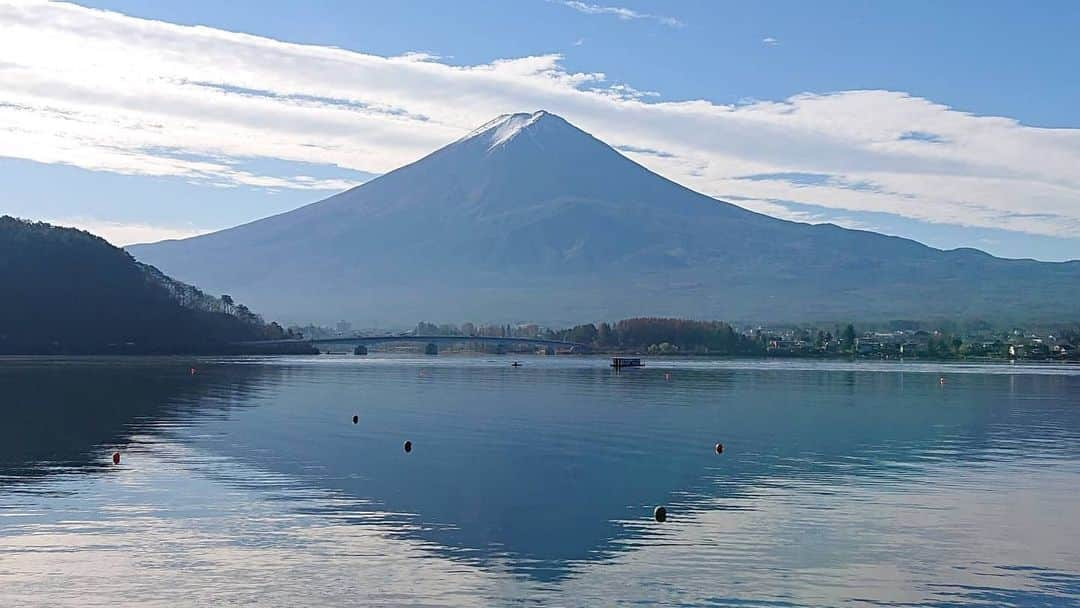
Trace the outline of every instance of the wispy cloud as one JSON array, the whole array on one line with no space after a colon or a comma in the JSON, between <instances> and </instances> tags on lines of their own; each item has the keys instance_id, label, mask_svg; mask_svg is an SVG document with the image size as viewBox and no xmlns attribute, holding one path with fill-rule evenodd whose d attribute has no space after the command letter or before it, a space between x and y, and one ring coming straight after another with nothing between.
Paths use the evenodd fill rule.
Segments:
<instances>
[{"instance_id":1,"label":"wispy cloud","mask_svg":"<svg viewBox=\"0 0 1080 608\"><path fill-rule=\"evenodd\" d=\"M668 158L673 158L675 155L659 150L629 145L619 145L615 147L620 151L635 154L642 154Z\"/></svg>"},{"instance_id":2,"label":"wispy cloud","mask_svg":"<svg viewBox=\"0 0 1080 608\"><path fill-rule=\"evenodd\" d=\"M92 233L103 238L116 246L123 246L139 243L156 242L169 239L182 239L210 232L209 230L189 227L159 226L142 223L131 223L104 221L82 217L65 217L43 220L54 225L78 228Z\"/></svg>"},{"instance_id":3,"label":"wispy cloud","mask_svg":"<svg viewBox=\"0 0 1080 608\"><path fill-rule=\"evenodd\" d=\"M762 43L768 46L775 46L779 44L779 40L773 37L767 37L762 39Z\"/></svg>"},{"instance_id":4,"label":"wispy cloud","mask_svg":"<svg viewBox=\"0 0 1080 608\"><path fill-rule=\"evenodd\" d=\"M597 5L575 0L548 0L568 7L582 13L594 15L611 15L623 20L652 20L671 27L683 27L685 23L674 17L644 13L623 7Z\"/></svg>"},{"instance_id":5,"label":"wispy cloud","mask_svg":"<svg viewBox=\"0 0 1080 608\"><path fill-rule=\"evenodd\" d=\"M378 174L412 161L502 113L542 108L556 112L661 174L703 192L750 202L788 201L846 212L881 212L924 221L1080 238L1080 129L1029 127L1009 118L978 116L901 92L873 90L798 95L784 100L721 105L702 100L666 101L622 83L609 83L602 72L569 72L556 54L500 60L481 65L453 66L431 56L384 57L334 48L296 44L204 27L182 26L58 3L7 3L0 4L0 156L127 174L175 176L212 185L331 190L352 185L344 181L296 175L296 162ZM746 179L748 175L820 174L821 180Z\"/></svg>"}]
</instances>

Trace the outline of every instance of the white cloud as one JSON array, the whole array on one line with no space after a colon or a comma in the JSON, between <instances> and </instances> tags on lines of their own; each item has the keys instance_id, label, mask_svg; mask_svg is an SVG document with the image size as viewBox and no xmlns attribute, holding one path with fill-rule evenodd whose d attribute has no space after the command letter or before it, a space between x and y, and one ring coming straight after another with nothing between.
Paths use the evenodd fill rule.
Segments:
<instances>
[{"instance_id":1,"label":"white cloud","mask_svg":"<svg viewBox=\"0 0 1080 608\"><path fill-rule=\"evenodd\" d=\"M139 223L129 223L105 221L90 218L70 217L69 218L49 219L44 221L57 226L72 227L87 231L108 241L112 244L121 247L137 243L147 243L170 239L181 239L204 234L211 231L189 227L176 227L156 226Z\"/></svg>"},{"instance_id":2,"label":"white cloud","mask_svg":"<svg viewBox=\"0 0 1080 608\"><path fill-rule=\"evenodd\" d=\"M336 190L350 183L255 170L264 159L305 162L379 174L416 159L502 113L543 108L560 114L665 176L710 195L753 201L761 208L770 201L788 201L849 212L877 211L931 222L1010 229L1035 234L1080 237L1080 129L1031 128L1008 118L977 116L901 92L872 90L798 95L785 100L721 105L702 100L656 101L653 93L608 81L602 73L567 72L557 54L501 60L476 66L451 66L426 53L386 58L335 48L295 44L203 27L181 26L63 4L0 2L0 155L125 174L180 176L199 183ZM791 173L821 174L829 178L805 184L782 177Z\"/></svg>"},{"instance_id":3,"label":"white cloud","mask_svg":"<svg viewBox=\"0 0 1080 608\"><path fill-rule=\"evenodd\" d=\"M597 5L575 0L549 0L563 5L582 13L594 15L611 15L623 20L653 20L671 27L681 27L685 25L682 21L673 17L649 14L636 11L623 7Z\"/></svg>"},{"instance_id":4,"label":"white cloud","mask_svg":"<svg viewBox=\"0 0 1080 608\"><path fill-rule=\"evenodd\" d=\"M775 46L779 44L779 40L775 38L771 37L767 37L762 39L762 43L768 46Z\"/></svg>"}]
</instances>

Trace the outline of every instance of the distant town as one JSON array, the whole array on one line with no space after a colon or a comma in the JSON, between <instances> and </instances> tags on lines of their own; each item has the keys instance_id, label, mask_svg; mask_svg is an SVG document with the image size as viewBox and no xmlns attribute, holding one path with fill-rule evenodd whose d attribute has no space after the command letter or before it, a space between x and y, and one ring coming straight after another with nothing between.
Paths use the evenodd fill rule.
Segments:
<instances>
[{"instance_id":1,"label":"distant town","mask_svg":"<svg viewBox=\"0 0 1080 608\"><path fill-rule=\"evenodd\" d=\"M547 354L582 353L641 354L661 356L755 356L778 357L954 360L1007 360L1080 361L1080 325L1064 325L1054 328L996 327L984 322L933 324L907 321L861 326L852 323L796 326L792 325L739 327L722 322L661 318L635 318L614 322L588 323L556 330L536 324L435 324L421 321L414 329L393 331L396 335L489 337L493 339L491 344L462 343L460 350L490 352L533 352L535 347L497 343L498 338L533 338L571 342L581 346L559 350L548 347L541 350ZM332 327L313 325L289 327L290 334L316 339L387 334L386 328L354 329L351 323L343 321Z\"/></svg>"}]
</instances>

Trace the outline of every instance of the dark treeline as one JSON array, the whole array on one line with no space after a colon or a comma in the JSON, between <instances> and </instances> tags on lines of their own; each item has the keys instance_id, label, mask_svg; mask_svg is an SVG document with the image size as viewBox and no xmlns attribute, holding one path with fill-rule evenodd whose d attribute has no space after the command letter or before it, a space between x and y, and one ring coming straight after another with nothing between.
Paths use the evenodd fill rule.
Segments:
<instances>
[{"instance_id":1,"label":"dark treeline","mask_svg":"<svg viewBox=\"0 0 1080 608\"><path fill-rule=\"evenodd\" d=\"M494 337L529 337L568 341L587 345L597 350L647 351L657 353L759 354L764 352L761 340L738 333L729 324L716 321L701 321L667 318L630 318L613 323L583 324L562 330L545 329L536 324L510 325L478 324L467 322L460 325L419 322L414 331L415 335L460 335Z\"/></svg>"},{"instance_id":2,"label":"dark treeline","mask_svg":"<svg viewBox=\"0 0 1080 608\"><path fill-rule=\"evenodd\" d=\"M153 267L139 263L126 252L89 233L2 216L0 224L0 354L197 353L219 353L236 351L230 344L239 341L287 338L289 334L275 323L268 323L226 295L216 299L189 285L171 279Z\"/></svg>"},{"instance_id":3,"label":"dark treeline","mask_svg":"<svg viewBox=\"0 0 1080 608\"><path fill-rule=\"evenodd\" d=\"M537 324L513 325L478 324L470 322L465 322L460 325L454 324L436 324L425 322L419 322L414 331L415 335L438 336L452 336L456 335L494 337L539 337L543 331Z\"/></svg>"},{"instance_id":4,"label":"dark treeline","mask_svg":"<svg viewBox=\"0 0 1080 608\"><path fill-rule=\"evenodd\" d=\"M659 354L700 354L790 357L834 357L956 359L1005 359L1080 360L1080 326L1074 323L1042 328L1001 328L982 321L893 321L857 326L852 323L757 327L740 330L725 322L643 317L614 322L586 323L559 330L545 329L535 325L419 324L414 332L419 335L463 335L497 337L539 337L586 344L594 351Z\"/></svg>"},{"instance_id":5,"label":"dark treeline","mask_svg":"<svg viewBox=\"0 0 1080 608\"><path fill-rule=\"evenodd\" d=\"M764 352L760 340L736 332L731 325L718 321L702 321L667 318L630 318L613 323L583 324L564 330L547 332L548 337L591 345L596 349L642 351L662 353L759 354Z\"/></svg>"}]
</instances>

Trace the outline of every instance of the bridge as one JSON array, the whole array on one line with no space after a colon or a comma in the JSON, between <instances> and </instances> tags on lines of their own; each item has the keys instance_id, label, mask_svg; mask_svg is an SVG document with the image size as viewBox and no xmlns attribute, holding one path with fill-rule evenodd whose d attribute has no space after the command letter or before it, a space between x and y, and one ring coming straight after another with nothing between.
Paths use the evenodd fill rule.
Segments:
<instances>
[{"instance_id":1,"label":"bridge","mask_svg":"<svg viewBox=\"0 0 1080 608\"><path fill-rule=\"evenodd\" d=\"M574 342L540 338L457 335L428 335L394 334L388 335L340 337L325 338L251 341L238 343L242 345L259 346L272 346L294 344L343 344L366 348L371 345L386 343L417 343L435 346L442 344L453 344L470 342L503 345L528 345L549 348L563 348L578 352L588 351L588 345Z\"/></svg>"}]
</instances>

